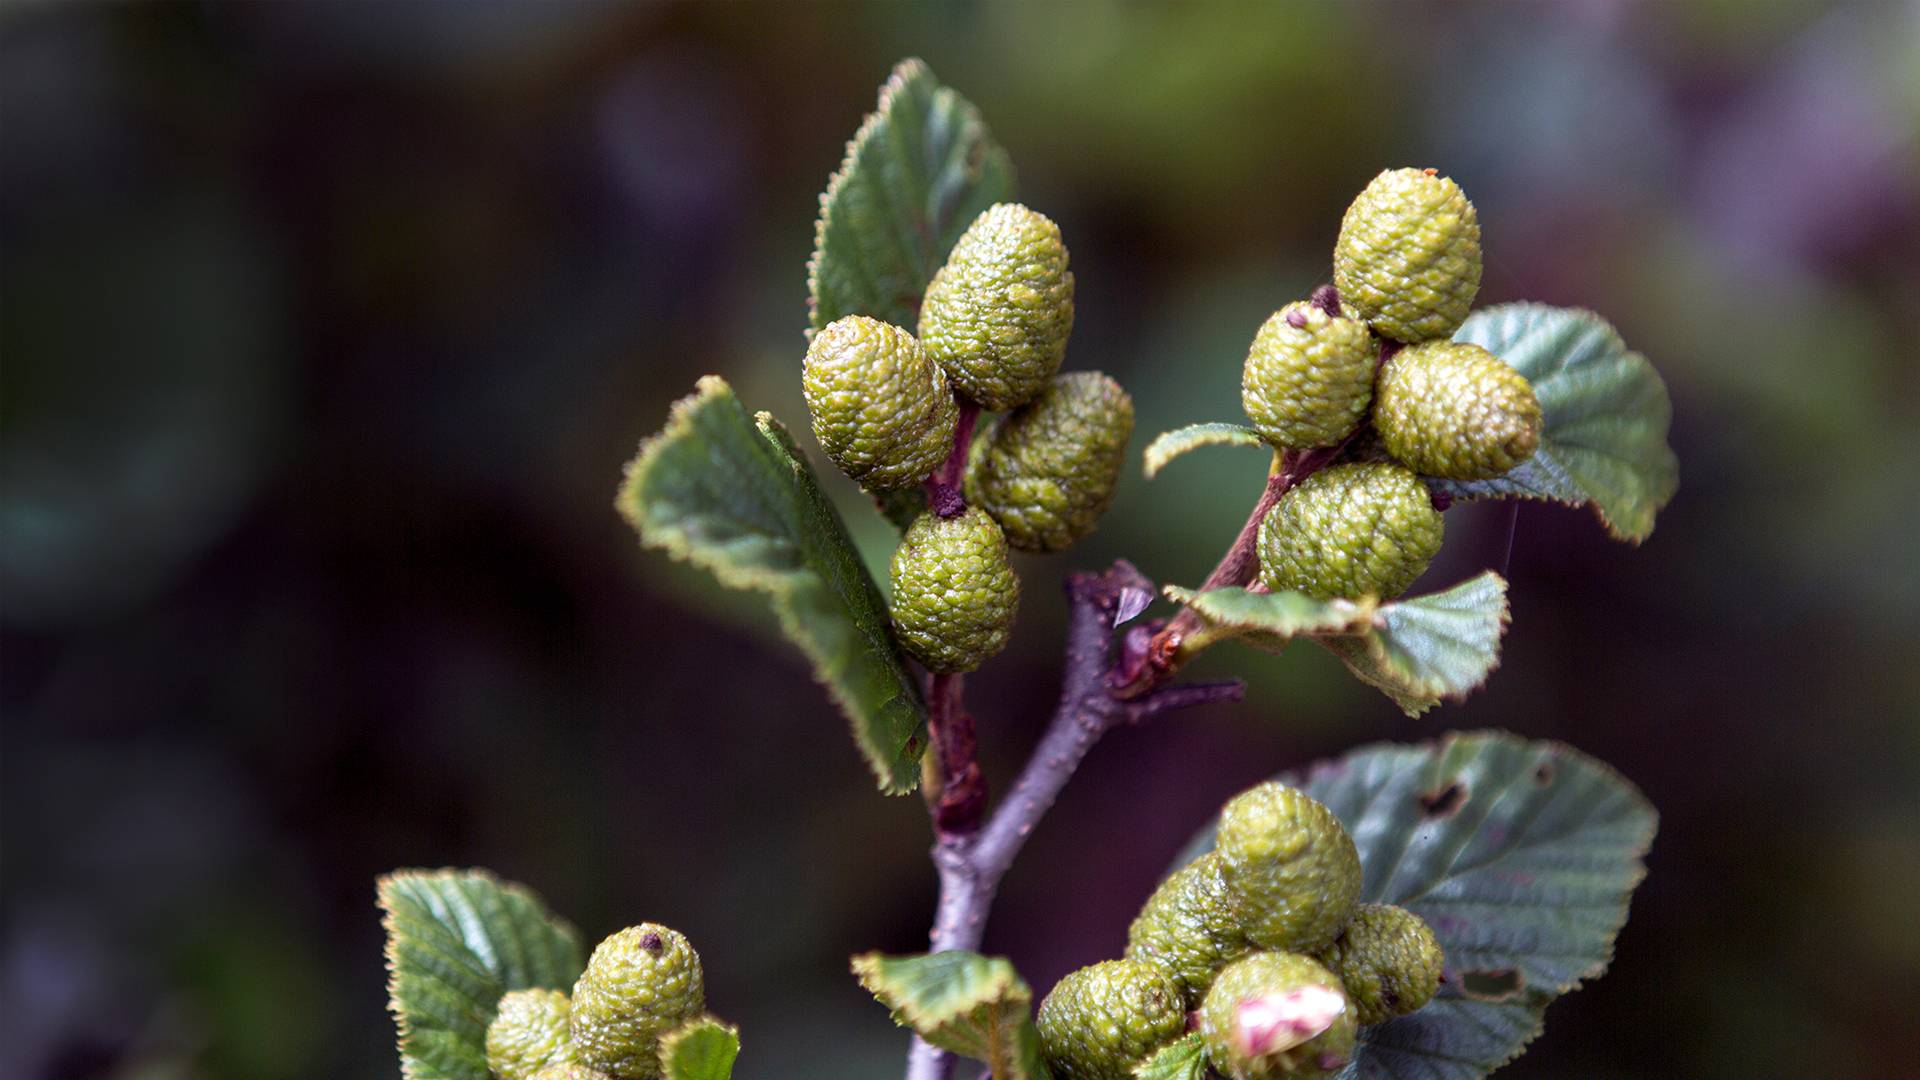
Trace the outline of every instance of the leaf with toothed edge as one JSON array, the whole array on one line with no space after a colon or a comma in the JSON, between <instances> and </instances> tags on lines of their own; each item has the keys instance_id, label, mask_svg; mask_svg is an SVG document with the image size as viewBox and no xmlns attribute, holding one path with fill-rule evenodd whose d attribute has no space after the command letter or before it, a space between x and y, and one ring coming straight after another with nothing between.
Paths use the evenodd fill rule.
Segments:
<instances>
[{"instance_id":1,"label":"leaf with toothed edge","mask_svg":"<svg viewBox=\"0 0 1920 1080\"><path fill-rule=\"evenodd\" d=\"M1032 1018L1032 991L1007 960L965 951L898 956L869 953L854 957L850 966L862 985L890 1010L896 1023L912 1029L933 1046L987 1063L995 1080L1048 1080L1049 1073L1040 1057L1038 1033Z\"/></svg>"},{"instance_id":2,"label":"leaf with toothed edge","mask_svg":"<svg viewBox=\"0 0 1920 1080\"><path fill-rule=\"evenodd\" d=\"M398 1028L402 1075L409 1080L490 1080L484 1038L501 998L507 991L534 988L569 990L584 967L581 939L572 926L552 915L539 898L520 885L501 881L485 870L399 870L378 880L377 897L383 917L389 975L389 1006Z\"/></svg>"},{"instance_id":3,"label":"leaf with toothed edge","mask_svg":"<svg viewBox=\"0 0 1920 1080\"><path fill-rule=\"evenodd\" d=\"M822 197L813 253L809 263L810 327L817 331L842 316L862 313L912 330L925 288L967 226L986 208L1014 197L1014 171L1007 153L994 141L976 107L958 93L940 84L922 60L901 61L881 88L877 109L865 118Z\"/></svg>"},{"instance_id":4,"label":"leaf with toothed edge","mask_svg":"<svg viewBox=\"0 0 1920 1080\"><path fill-rule=\"evenodd\" d=\"M1362 901L1400 904L1427 920L1447 954L1440 993L1424 1009L1362 1030L1356 1057L1338 1080L1472 1080L1514 1059L1541 1029L1547 1004L1605 972L1657 826L1657 814L1635 786L1604 764L1561 743L1525 740L1504 732L1473 732L1418 745L1377 744L1278 778L1326 805L1345 824L1360 852L1364 874ZM1213 848L1213 824L1191 841L1173 870Z\"/></svg>"},{"instance_id":5,"label":"leaf with toothed edge","mask_svg":"<svg viewBox=\"0 0 1920 1080\"><path fill-rule=\"evenodd\" d=\"M737 1028L704 1015L663 1036L660 1045L660 1059L664 1080L730 1080L740 1048Z\"/></svg>"},{"instance_id":6,"label":"leaf with toothed edge","mask_svg":"<svg viewBox=\"0 0 1920 1080\"><path fill-rule=\"evenodd\" d=\"M1502 477L1483 481L1428 480L1435 489L1461 499L1526 498L1593 507L1613 538L1639 543L1652 534L1656 515L1678 491L1678 463L1667 441L1673 407L1664 381L1643 355L1629 350L1615 328L1593 312L1515 302L1484 308L1471 315L1455 334L1455 340L1481 345L1527 377L1543 407L1544 423L1540 445L1533 457Z\"/></svg>"},{"instance_id":7,"label":"leaf with toothed edge","mask_svg":"<svg viewBox=\"0 0 1920 1080\"><path fill-rule=\"evenodd\" d=\"M1138 1080L1203 1080L1208 1074L1208 1062L1203 1037L1195 1031L1167 1045L1133 1068L1133 1076Z\"/></svg>"},{"instance_id":8,"label":"leaf with toothed edge","mask_svg":"<svg viewBox=\"0 0 1920 1080\"><path fill-rule=\"evenodd\" d=\"M899 794L914 789L926 740L926 716L919 689L894 643L885 601L857 552L837 511L821 492L813 472L785 429L768 415L750 416L725 381L711 375L700 380L697 393L675 404L666 428L645 442L629 467L616 503L645 544L709 570L725 586L768 593L784 633L811 659L816 676L848 717L855 741L885 792Z\"/></svg>"},{"instance_id":9,"label":"leaf with toothed edge","mask_svg":"<svg viewBox=\"0 0 1920 1080\"><path fill-rule=\"evenodd\" d=\"M1161 434L1152 441L1144 452L1144 470L1147 478L1151 479L1172 460L1194 450L1210 446L1238 446L1263 447L1267 445L1255 429L1244 425L1220 422L1211 422L1191 425Z\"/></svg>"}]
</instances>

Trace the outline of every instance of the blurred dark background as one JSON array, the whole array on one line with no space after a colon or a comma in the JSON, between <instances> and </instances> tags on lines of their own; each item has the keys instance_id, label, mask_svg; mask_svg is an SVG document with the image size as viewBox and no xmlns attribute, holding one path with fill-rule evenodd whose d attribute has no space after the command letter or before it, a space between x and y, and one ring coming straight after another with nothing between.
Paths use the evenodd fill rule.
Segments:
<instances>
[{"instance_id":1,"label":"blurred dark background","mask_svg":"<svg viewBox=\"0 0 1920 1080\"><path fill-rule=\"evenodd\" d=\"M1664 822L1611 975L1558 1003L1516 1076L1897 1076L1913 1068L1920 945L1911 899L1920 889L1920 376L1920 8L1721 2L1153 7L1127 5L11 4L0 10L0 695L1 1072L10 1077L277 1078L395 1075L372 879L396 865L484 864L532 884L594 937L643 918L682 927L705 952L712 1006L745 1027L744 1077L895 1076L905 1040L844 972L850 952L922 946L934 890L921 802L877 796L836 715L759 604L640 550L609 504L622 461L705 371L799 426L804 280L817 194L893 61L916 54L978 103L1021 170L1022 197L1062 222L1081 289L1070 365L1113 372L1139 401L1139 435L1236 414L1239 361L1263 317L1322 281L1343 206L1383 166L1443 166L1479 205L1489 254L1483 302L1525 298L1600 309L1671 383L1684 486L1644 548L1611 544L1587 513L1527 505L1512 540L1513 624L1502 668L1485 692L1412 723L1318 652L1209 654L1199 674L1248 673L1248 702L1117 735L1099 748L1009 878L987 939L1043 990L1066 969L1117 953L1127 920L1185 837L1224 796L1259 777L1359 743L1486 726L1566 740L1618 766L1659 805ZM1149 485L1131 470L1103 530L1068 556L1026 561L1027 600L1014 646L973 681L990 776L1004 782L1053 701L1063 571L1127 555L1162 582L1196 583L1236 527L1263 474L1259 455L1210 450ZM1455 510L1438 585L1507 557L1506 508ZM835 478L865 552L878 566L891 536Z\"/></svg>"}]
</instances>

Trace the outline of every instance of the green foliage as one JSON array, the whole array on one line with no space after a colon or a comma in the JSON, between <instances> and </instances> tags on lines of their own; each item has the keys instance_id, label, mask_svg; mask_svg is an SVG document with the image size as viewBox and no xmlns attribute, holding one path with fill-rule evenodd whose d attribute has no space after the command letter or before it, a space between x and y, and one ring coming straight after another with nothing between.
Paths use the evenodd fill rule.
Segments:
<instances>
[{"instance_id":1,"label":"green foliage","mask_svg":"<svg viewBox=\"0 0 1920 1080\"><path fill-rule=\"evenodd\" d=\"M1166 594L1201 617L1212 640L1234 638L1275 653L1294 637L1310 637L1339 656L1357 677L1387 694L1410 715L1419 715L1445 698L1460 698L1479 686L1497 665L1499 644L1508 621L1505 580L1496 573L1488 572L1440 592L1379 605L1342 600L1320 601L1296 592L1253 593L1233 586L1200 593L1169 587Z\"/></svg>"},{"instance_id":2,"label":"green foliage","mask_svg":"<svg viewBox=\"0 0 1920 1080\"><path fill-rule=\"evenodd\" d=\"M1193 1032L1168 1045L1134 1069L1134 1076L1139 1080L1203 1080L1207 1075L1207 1059L1204 1038L1199 1032Z\"/></svg>"},{"instance_id":3,"label":"green foliage","mask_svg":"<svg viewBox=\"0 0 1920 1080\"><path fill-rule=\"evenodd\" d=\"M1300 773L1279 776L1328 806L1348 828L1359 847L1364 870L1363 901L1398 904L1425 918L1445 950L1447 976L1433 1002L1419 1011L1363 1030L1353 1066L1341 1076L1462 1080L1480 1077L1515 1057L1541 1029L1547 1004L1605 971L1656 828L1657 814L1633 785L1605 765L1560 743L1527 741L1503 732L1453 734L1434 744L1368 746ZM1181 865L1212 849L1214 826L1208 825L1182 855Z\"/></svg>"},{"instance_id":4,"label":"green foliage","mask_svg":"<svg viewBox=\"0 0 1920 1080\"><path fill-rule=\"evenodd\" d=\"M964 951L891 957L873 952L852 958L852 970L863 986L892 1011L894 1021L915 1031L931 1045L989 1064L994 1080L1047 1080L1049 1074L1040 1057L1038 1032L1032 1019L1032 991L1007 960Z\"/></svg>"},{"instance_id":5,"label":"green foliage","mask_svg":"<svg viewBox=\"0 0 1920 1080\"><path fill-rule=\"evenodd\" d=\"M722 1023L714 1018L702 1016L663 1036L660 1053L664 1080L730 1080L740 1048L737 1028Z\"/></svg>"},{"instance_id":6,"label":"green foliage","mask_svg":"<svg viewBox=\"0 0 1920 1080\"><path fill-rule=\"evenodd\" d=\"M500 998L509 991L534 988L568 990L584 966L581 940L573 927L550 914L540 899L520 885L503 882L483 870L402 870L379 879L377 899L383 912L389 973L389 1006L396 1019L403 1076L411 1080L489 1080L485 1039Z\"/></svg>"},{"instance_id":7,"label":"green foliage","mask_svg":"<svg viewBox=\"0 0 1920 1080\"><path fill-rule=\"evenodd\" d=\"M809 273L811 327L817 331L841 316L863 313L909 329L915 325L922 293L966 227L989 206L1012 198L1015 174L1006 152L994 141L975 107L958 93L941 85L922 61L910 58L898 65L880 91L878 109L866 117L822 197Z\"/></svg>"},{"instance_id":8,"label":"green foliage","mask_svg":"<svg viewBox=\"0 0 1920 1080\"><path fill-rule=\"evenodd\" d=\"M1593 507L1613 537L1638 543L1652 534L1656 516L1678 489L1678 463L1666 440L1673 410L1664 381L1642 354L1630 351L1614 327L1593 312L1519 302L1480 309L1455 333L1455 340L1481 345L1529 379L1546 418L1540 444L1533 457L1506 475L1492 480L1436 483L1437 488L1463 498L1527 498Z\"/></svg>"},{"instance_id":9,"label":"green foliage","mask_svg":"<svg viewBox=\"0 0 1920 1080\"><path fill-rule=\"evenodd\" d=\"M916 786L926 734L925 713L916 682L906 669L889 631L886 604L853 545L840 516L820 490L814 474L784 428L765 413L751 418L725 381L711 376L701 379L697 393L675 405L665 430L646 441L630 466L616 503L646 544L711 571L726 586L767 592L784 632L812 661L815 673L849 719L855 740L886 793L904 793Z\"/></svg>"},{"instance_id":10,"label":"green foliage","mask_svg":"<svg viewBox=\"0 0 1920 1080\"><path fill-rule=\"evenodd\" d=\"M1172 460L1193 450L1209 446L1238 446L1263 447L1267 445L1258 431L1249 426L1222 422L1210 422L1190 425L1161 434L1146 448L1144 455L1145 474L1150 480Z\"/></svg>"}]
</instances>

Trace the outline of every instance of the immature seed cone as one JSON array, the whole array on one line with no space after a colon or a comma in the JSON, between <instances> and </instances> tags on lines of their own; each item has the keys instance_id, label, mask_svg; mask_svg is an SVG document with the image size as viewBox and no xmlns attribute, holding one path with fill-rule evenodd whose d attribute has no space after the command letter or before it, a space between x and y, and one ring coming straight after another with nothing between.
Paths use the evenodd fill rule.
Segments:
<instances>
[{"instance_id":1,"label":"immature seed cone","mask_svg":"<svg viewBox=\"0 0 1920 1080\"><path fill-rule=\"evenodd\" d=\"M1185 1011L1178 987L1166 973L1152 965L1131 960L1110 960L1071 972L1060 980L1041 1003L1037 1021L1043 1055L1056 1080L1131 1080L1134 1066L1185 1031Z\"/></svg>"},{"instance_id":2,"label":"immature seed cone","mask_svg":"<svg viewBox=\"0 0 1920 1080\"><path fill-rule=\"evenodd\" d=\"M1134 420L1133 401L1117 382L1102 373L1091 371L1057 375L1041 393L981 436L965 477L965 496L999 521L1009 544L1017 550L1041 552L1062 550L1092 532L1112 501Z\"/></svg>"},{"instance_id":3,"label":"immature seed cone","mask_svg":"<svg viewBox=\"0 0 1920 1080\"><path fill-rule=\"evenodd\" d=\"M1425 569L1442 542L1444 522L1423 482L1409 469L1394 463L1356 462L1326 468L1310 476L1282 497L1261 523L1257 539L1261 581L1270 591L1293 590L1320 599L1375 597L1384 600L1399 596Z\"/></svg>"},{"instance_id":4,"label":"immature seed cone","mask_svg":"<svg viewBox=\"0 0 1920 1080\"><path fill-rule=\"evenodd\" d=\"M1405 343L1450 337L1465 319L1481 283L1482 265L1479 224L1475 210L1455 181L1428 170L1406 168L1383 172L1373 179L1346 211L1334 253L1335 282L1343 308L1368 322L1376 333Z\"/></svg>"},{"instance_id":5,"label":"immature seed cone","mask_svg":"<svg viewBox=\"0 0 1920 1080\"><path fill-rule=\"evenodd\" d=\"M946 371L955 388L988 410L1005 410L1021 405L1039 393L1059 368L1072 327L1074 283L1060 231L1052 220L1020 204L996 204L980 214L956 243L948 259L926 287L917 328L923 347Z\"/></svg>"},{"instance_id":6,"label":"immature seed cone","mask_svg":"<svg viewBox=\"0 0 1920 1080\"><path fill-rule=\"evenodd\" d=\"M1435 340L1399 350L1380 371L1374 410L1374 423L1390 453L1420 474L1459 480L1490 479L1502 475L1535 454L1544 426L1542 408L1527 378L1480 345Z\"/></svg>"},{"instance_id":7,"label":"immature seed cone","mask_svg":"<svg viewBox=\"0 0 1920 1080\"><path fill-rule=\"evenodd\" d=\"M1356 1010L1356 1021L1363 1026L1377 1024L1398 1015L1409 1014L1425 1006L1437 991L1444 963L1444 952L1433 932L1420 917L1403 908L1385 904L1360 904L1339 937L1315 957L1341 979Z\"/></svg>"},{"instance_id":8,"label":"immature seed cone","mask_svg":"<svg viewBox=\"0 0 1920 1080\"><path fill-rule=\"evenodd\" d=\"M980 507L969 507L958 515L944 519L932 512L921 513L908 528L891 560L892 622L900 645L932 673L943 674L971 671L1005 647L1017 612L1020 589L1000 526Z\"/></svg>"},{"instance_id":9,"label":"immature seed cone","mask_svg":"<svg viewBox=\"0 0 1920 1080\"><path fill-rule=\"evenodd\" d=\"M703 972L698 955L684 936L665 926L645 922L610 935L596 947L572 994L571 1033L582 1063L627 1080L653 1080L660 1076L659 1037L704 1010Z\"/></svg>"},{"instance_id":10,"label":"immature seed cone","mask_svg":"<svg viewBox=\"0 0 1920 1080\"><path fill-rule=\"evenodd\" d=\"M530 1080L617 1080L607 1073L583 1065L571 1064L549 1066L532 1075Z\"/></svg>"},{"instance_id":11,"label":"immature seed cone","mask_svg":"<svg viewBox=\"0 0 1920 1080\"><path fill-rule=\"evenodd\" d=\"M507 992L499 1001L495 1017L487 1029L485 1040L488 1067L499 1080L528 1080L546 1066L575 1064L576 1057L569 1033L570 1002L567 993L549 989L524 989Z\"/></svg>"},{"instance_id":12,"label":"immature seed cone","mask_svg":"<svg viewBox=\"0 0 1920 1080\"><path fill-rule=\"evenodd\" d=\"M1349 1062L1356 1042L1356 1024L1353 1010L1338 979L1322 965L1303 955L1279 951L1254 953L1228 966L1217 978L1200 1008L1200 1028L1212 1067L1230 1080L1307 1080L1334 1075Z\"/></svg>"},{"instance_id":13,"label":"immature seed cone","mask_svg":"<svg viewBox=\"0 0 1920 1080\"><path fill-rule=\"evenodd\" d=\"M1169 974L1180 988L1186 1009L1196 1006L1219 971L1229 963L1252 950L1234 910L1218 851L1210 852L1168 877L1153 893L1129 927L1125 958L1156 965Z\"/></svg>"},{"instance_id":14,"label":"immature seed cone","mask_svg":"<svg viewBox=\"0 0 1920 1080\"><path fill-rule=\"evenodd\" d=\"M858 315L838 319L814 335L803 366L803 389L816 437L831 460L845 474L874 492L915 486L944 461L950 449L957 422L958 406L941 368L927 357L911 333L878 320Z\"/></svg>"},{"instance_id":15,"label":"immature seed cone","mask_svg":"<svg viewBox=\"0 0 1920 1080\"><path fill-rule=\"evenodd\" d=\"M1360 424L1372 399L1377 347L1364 321L1332 315L1312 303L1295 302L1274 313L1259 329L1243 368L1242 395L1244 411L1265 440L1280 449L1303 450L1336 445Z\"/></svg>"},{"instance_id":16,"label":"immature seed cone","mask_svg":"<svg viewBox=\"0 0 1920 1080\"><path fill-rule=\"evenodd\" d=\"M1310 952L1331 942L1348 920L1360 891L1362 872L1357 849L1341 822L1323 805L1294 788L1270 780L1237 795L1222 808L1216 842L1224 878L1237 918L1249 939L1260 948Z\"/></svg>"}]
</instances>

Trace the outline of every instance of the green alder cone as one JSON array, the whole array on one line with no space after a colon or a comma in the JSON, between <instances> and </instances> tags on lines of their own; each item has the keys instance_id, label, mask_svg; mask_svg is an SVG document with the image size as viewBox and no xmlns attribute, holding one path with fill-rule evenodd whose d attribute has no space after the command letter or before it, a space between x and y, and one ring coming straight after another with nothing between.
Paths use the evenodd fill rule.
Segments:
<instances>
[{"instance_id":1,"label":"green alder cone","mask_svg":"<svg viewBox=\"0 0 1920 1080\"><path fill-rule=\"evenodd\" d=\"M1226 885L1239 921L1250 941L1262 948L1310 953L1332 942L1351 916L1362 884L1362 870L1356 846L1336 816L1323 805L1294 788L1270 780L1237 795L1222 808L1216 842Z\"/></svg>"},{"instance_id":2,"label":"green alder cone","mask_svg":"<svg viewBox=\"0 0 1920 1080\"><path fill-rule=\"evenodd\" d=\"M1478 480L1496 478L1531 457L1539 445L1544 422L1542 408L1527 378L1479 344L1434 341L1407 347L1394 354L1381 369L1374 408L1374 424L1390 454L1421 474L1460 480Z\"/></svg>"},{"instance_id":3,"label":"green alder cone","mask_svg":"<svg viewBox=\"0 0 1920 1080\"><path fill-rule=\"evenodd\" d=\"M838 319L814 335L803 365L803 388L816 437L827 455L842 472L872 491L887 491L916 485L946 459L955 433L959 408L943 373L909 332L878 320L858 315Z\"/></svg>"},{"instance_id":4,"label":"green alder cone","mask_svg":"<svg viewBox=\"0 0 1920 1080\"><path fill-rule=\"evenodd\" d=\"M1041 1004L1037 1020L1043 1055L1056 1080L1131 1080L1133 1066L1184 1032L1185 1011L1178 985L1159 967L1131 960L1109 960L1071 972L1059 981Z\"/></svg>"},{"instance_id":5,"label":"green alder cone","mask_svg":"<svg viewBox=\"0 0 1920 1080\"><path fill-rule=\"evenodd\" d=\"M619 1080L609 1074L586 1066L575 1064L550 1065L533 1074L528 1080Z\"/></svg>"},{"instance_id":6,"label":"green alder cone","mask_svg":"<svg viewBox=\"0 0 1920 1080\"><path fill-rule=\"evenodd\" d=\"M1241 926L1225 879L1223 863L1217 851L1206 854L1167 878L1153 893L1129 928L1125 958L1156 965L1169 974L1180 988L1185 1008L1196 1006L1221 968L1253 949Z\"/></svg>"},{"instance_id":7,"label":"green alder cone","mask_svg":"<svg viewBox=\"0 0 1920 1080\"><path fill-rule=\"evenodd\" d=\"M1428 170L1407 168L1381 172L1346 210L1334 254L1335 282L1343 309L1365 320L1379 335L1408 343L1448 337L1465 321L1482 279L1481 233L1475 210L1455 181Z\"/></svg>"},{"instance_id":8,"label":"green alder cone","mask_svg":"<svg viewBox=\"0 0 1920 1080\"><path fill-rule=\"evenodd\" d=\"M1333 316L1312 303L1295 302L1274 313L1259 329L1243 368L1242 393L1243 408L1256 429L1271 444L1281 449L1304 450L1336 445L1362 423L1372 398L1377 348L1367 325L1358 319Z\"/></svg>"},{"instance_id":9,"label":"green alder cone","mask_svg":"<svg viewBox=\"0 0 1920 1080\"><path fill-rule=\"evenodd\" d=\"M1005 418L978 441L965 478L965 497L991 514L1000 523L1009 544L1017 550L1039 552L1063 550L1089 534L1112 502L1134 421L1133 402L1124 389L1104 373L1088 371L1059 375L1034 399Z\"/></svg>"},{"instance_id":10,"label":"green alder cone","mask_svg":"<svg viewBox=\"0 0 1920 1080\"><path fill-rule=\"evenodd\" d=\"M596 947L572 993L571 1034L582 1063L629 1080L655 1080L660 1073L659 1037L700 1013L704 1007L703 971L697 954L683 934L655 923L645 923L611 934Z\"/></svg>"},{"instance_id":11,"label":"green alder cone","mask_svg":"<svg viewBox=\"0 0 1920 1080\"><path fill-rule=\"evenodd\" d=\"M1293 590L1321 599L1374 597L1383 600L1399 596L1423 572L1442 543L1444 523L1420 477L1400 464L1358 461L1317 471L1283 496L1261 522L1257 539L1261 581L1270 591Z\"/></svg>"},{"instance_id":12,"label":"green alder cone","mask_svg":"<svg viewBox=\"0 0 1920 1080\"><path fill-rule=\"evenodd\" d=\"M1409 1014L1425 1006L1437 991L1444 963L1444 952L1433 932L1419 916L1401 907L1384 904L1361 904L1339 937L1315 957L1340 978L1356 1010L1356 1022L1362 1026L1377 1024L1398 1015Z\"/></svg>"},{"instance_id":13,"label":"green alder cone","mask_svg":"<svg viewBox=\"0 0 1920 1080\"><path fill-rule=\"evenodd\" d=\"M891 560L892 620L896 635L905 651L936 675L972 671L1006 646L1017 612L1020 590L1001 527L980 507L970 507L944 520L933 512L922 513L910 524Z\"/></svg>"},{"instance_id":14,"label":"green alder cone","mask_svg":"<svg viewBox=\"0 0 1920 1080\"><path fill-rule=\"evenodd\" d=\"M500 999L495 1018L488 1027L485 1039L488 1068L501 1080L528 1080L545 1066L574 1064L576 1056L569 1032L570 999L564 992L548 989L525 989L508 992Z\"/></svg>"},{"instance_id":15,"label":"green alder cone","mask_svg":"<svg viewBox=\"0 0 1920 1080\"><path fill-rule=\"evenodd\" d=\"M1200 1008L1200 1028L1212 1067L1230 1080L1273 1080L1332 1076L1351 1060L1357 1037L1355 1013L1337 977L1313 959L1293 952L1257 952L1233 963L1220 973Z\"/></svg>"},{"instance_id":16,"label":"green alder cone","mask_svg":"<svg viewBox=\"0 0 1920 1080\"><path fill-rule=\"evenodd\" d=\"M1012 409L1039 394L1060 366L1072 327L1074 283L1060 231L1052 220L1020 204L1001 203L981 213L958 240L947 261L929 283L920 310L918 330L923 349L944 369L958 391L988 410Z\"/></svg>"}]
</instances>

